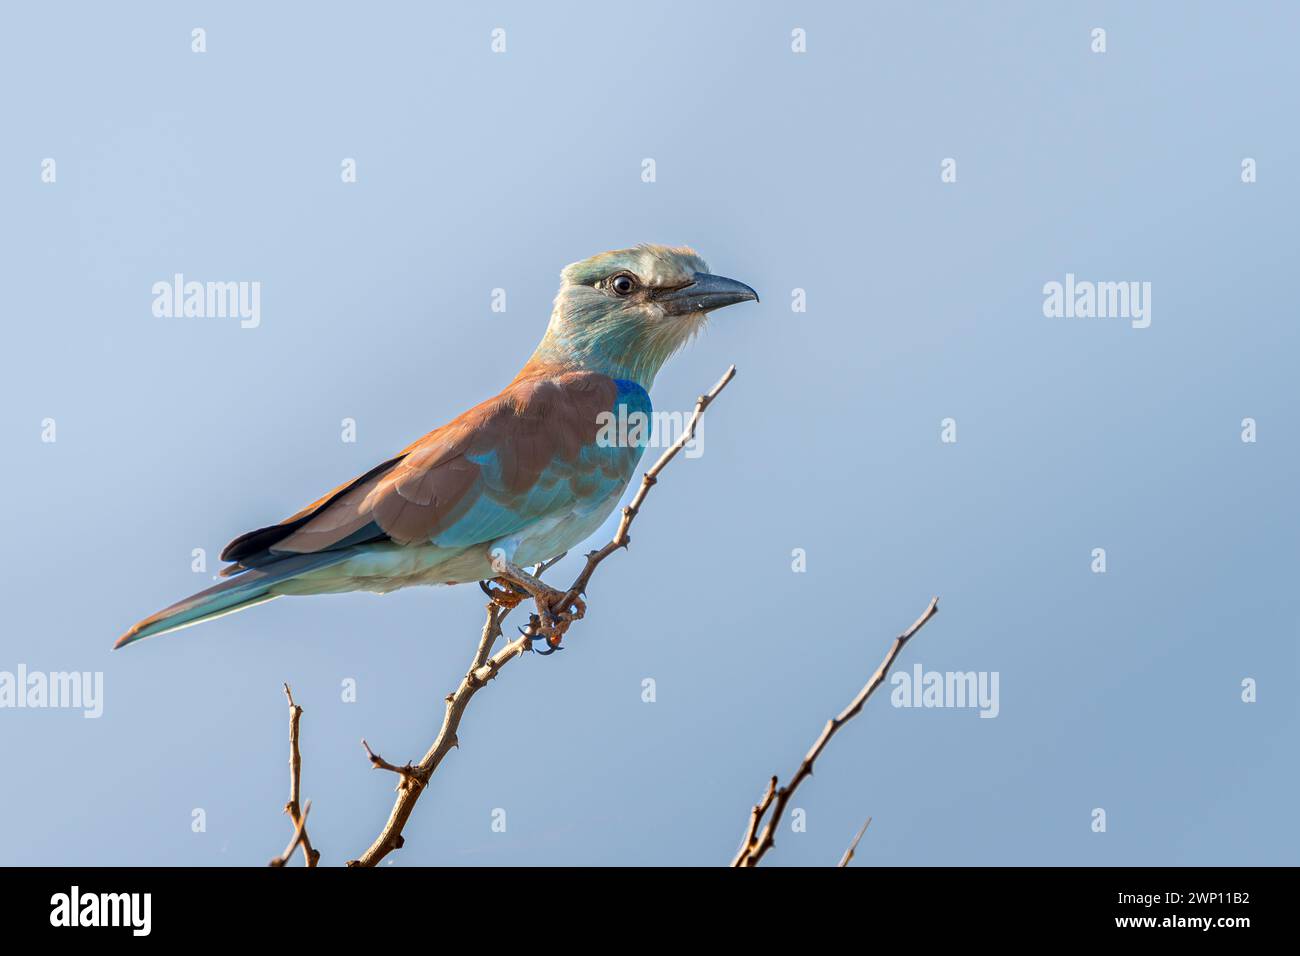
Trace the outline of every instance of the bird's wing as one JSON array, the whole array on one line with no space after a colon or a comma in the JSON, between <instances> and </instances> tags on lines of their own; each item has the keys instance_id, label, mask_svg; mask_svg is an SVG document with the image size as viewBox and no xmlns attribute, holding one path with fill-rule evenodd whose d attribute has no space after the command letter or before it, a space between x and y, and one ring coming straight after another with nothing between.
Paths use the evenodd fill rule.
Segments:
<instances>
[{"instance_id":1,"label":"bird's wing","mask_svg":"<svg viewBox=\"0 0 1300 956\"><path fill-rule=\"evenodd\" d=\"M536 372L521 375L500 394L418 440L394 458L334 490L281 523L239 536L222 553L222 559L237 562L232 573L287 555L319 552L387 540L401 545L432 543L451 548L487 542L518 532L540 518L568 510L577 503L603 500L627 484L644 446L598 442L603 412L649 414L649 398L641 387L593 372Z\"/></svg>"}]
</instances>

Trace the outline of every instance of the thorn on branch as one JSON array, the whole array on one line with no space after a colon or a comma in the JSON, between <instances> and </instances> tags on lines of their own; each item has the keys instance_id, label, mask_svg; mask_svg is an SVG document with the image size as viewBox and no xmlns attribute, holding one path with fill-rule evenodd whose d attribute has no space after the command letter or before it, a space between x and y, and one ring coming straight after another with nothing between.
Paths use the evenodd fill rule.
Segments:
<instances>
[{"instance_id":1,"label":"thorn on branch","mask_svg":"<svg viewBox=\"0 0 1300 956\"><path fill-rule=\"evenodd\" d=\"M408 761L404 766L397 766L385 760L371 749L367 742L363 739L362 744L374 769L384 770L398 774L401 779L398 786L399 791L422 787L423 783L418 769Z\"/></svg>"}]
</instances>

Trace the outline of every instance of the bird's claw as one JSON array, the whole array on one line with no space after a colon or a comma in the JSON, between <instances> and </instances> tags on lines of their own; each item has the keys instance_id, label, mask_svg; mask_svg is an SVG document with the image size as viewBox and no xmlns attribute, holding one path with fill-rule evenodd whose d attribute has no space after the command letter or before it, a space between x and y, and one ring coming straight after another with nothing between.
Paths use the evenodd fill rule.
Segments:
<instances>
[{"instance_id":1,"label":"bird's claw","mask_svg":"<svg viewBox=\"0 0 1300 956\"><path fill-rule=\"evenodd\" d=\"M566 604L567 592L552 589L535 597L537 613L531 615L528 629L520 629L530 640L529 649L542 656L547 656L562 648L561 643L564 635L571 624L585 616L586 604L581 598L576 597ZM532 647L531 638L542 637L547 646L548 650L537 650Z\"/></svg>"},{"instance_id":2,"label":"bird's claw","mask_svg":"<svg viewBox=\"0 0 1300 956\"><path fill-rule=\"evenodd\" d=\"M498 577L490 580L480 580L479 585L481 589L496 606L509 610L516 607L530 595L504 577ZM495 589L489 586L493 583L499 586Z\"/></svg>"},{"instance_id":3,"label":"bird's claw","mask_svg":"<svg viewBox=\"0 0 1300 956\"><path fill-rule=\"evenodd\" d=\"M530 650L535 654L539 656L549 656L554 653L564 649L559 643L551 644L549 637L546 642L547 646L547 650L538 650L535 646L530 644Z\"/></svg>"},{"instance_id":4,"label":"bird's claw","mask_svg":"<svg viewBox=\"0 0 1300 956\"><path fill-rule=\"evenodd\" d=\"M547 633L542 627L539 615L532 614L528 625L518 627L518 631L526 640L526 649L540 656L548 656L557 651L564 649L560 644L562 634ZM540 636L547 646L548 650L537 650L533 641Z\"/></svg>"}]
</instances>

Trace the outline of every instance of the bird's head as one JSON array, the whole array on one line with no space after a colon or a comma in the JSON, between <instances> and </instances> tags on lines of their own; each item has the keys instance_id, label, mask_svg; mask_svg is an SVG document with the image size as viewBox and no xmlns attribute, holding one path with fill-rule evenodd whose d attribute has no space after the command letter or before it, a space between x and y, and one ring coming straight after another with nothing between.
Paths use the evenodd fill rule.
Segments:
<instances>
[{"instance_id":1,"label":"bird's head","mask_svg":"<svg viewBox=\"0 0 1300 956\"><path fill-rule=\"evenodd\" d=\"M629 378L649 388L662 364L701 329L711 311L744 301L759 299L755 290L740 282L710 274L707 265L692 249L643 244L631 249L606 252L565 267L547 333L538 349L536 358L603 372L617 378Z\"/></svg>"}]
</instances>

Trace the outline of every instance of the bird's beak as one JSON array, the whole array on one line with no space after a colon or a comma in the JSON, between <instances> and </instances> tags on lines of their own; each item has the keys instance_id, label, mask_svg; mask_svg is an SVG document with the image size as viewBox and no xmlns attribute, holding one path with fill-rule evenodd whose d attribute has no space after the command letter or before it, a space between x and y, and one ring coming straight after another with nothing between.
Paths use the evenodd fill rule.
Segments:
<instances>
[{"instance_id":1,"label":"bird's beak","mask_svg":"<svg viewBox=\"0 0 1300 956\"><path fill-rule=\"evenodd\" d=\"M695 273L691 283L681 288L665 292L656 297L666 314L673 315L707 312L745 301L759 301L758 293L746 284L727 278L705 273Z\"/></svg>"}]
</instances>

